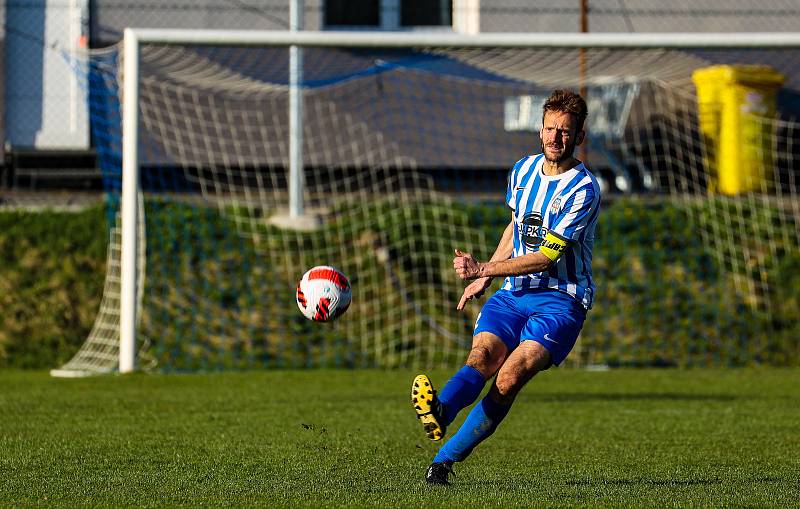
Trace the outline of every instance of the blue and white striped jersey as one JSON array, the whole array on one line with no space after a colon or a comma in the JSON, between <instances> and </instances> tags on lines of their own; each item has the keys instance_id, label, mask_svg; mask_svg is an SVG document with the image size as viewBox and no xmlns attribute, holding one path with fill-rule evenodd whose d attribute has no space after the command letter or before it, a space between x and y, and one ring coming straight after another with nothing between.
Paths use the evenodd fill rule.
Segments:
<instances>
[{"instance_id":1,"label":"blue and white striped jersey","mask_svg":"<svg viewBox=\"0 0 800 509\"><path fill-rule=\"evenodd\" d=\"M502 288L508 290L523 290L533 288L549 288L566 293L575 298L587 309L591 308L595 289L591 270L592 252L601 196L598 182L583 163L557 176L547 176L542 171L544 156L540 155L526 156L515 164L509 175L506 202L514 211L513 258L539 250L542 241L549 232L567 242L567 248L548 271L514 277L507 277Z\"/></svg>"}]
</instances>

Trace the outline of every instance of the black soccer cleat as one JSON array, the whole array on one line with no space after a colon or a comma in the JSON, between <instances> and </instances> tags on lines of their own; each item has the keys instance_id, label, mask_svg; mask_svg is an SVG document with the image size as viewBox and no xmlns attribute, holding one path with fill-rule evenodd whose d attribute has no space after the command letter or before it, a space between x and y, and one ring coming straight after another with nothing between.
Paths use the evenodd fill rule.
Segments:
<instances>
[{"instance_id":1,"label":"black soccer cleat","mask_svg":"<svg viewBox=\"0 0 800 509\"><path fill-rule=\"evenodd\" d=\"M411 390L411 401L418 418L421 422L425 432L430 440L437 441L441 440L444 436L447 428L442 424L441 411L441 406L436 393L429 378L425 374L420 374L414 380Z\"/></svg>"},{"instance_id":2,"label":"black soccer cleat","mask_svg":"<svg viewBox=\"0 0 800 509\"><path fill-rule=\"evenodd\" d=\"M448 478L449 473L455 476L452 467L452 463L446 462L433 462L427 469L425 475L425 479L428 484L437 485L450 485Z\"/></svg>"}]
</instances>

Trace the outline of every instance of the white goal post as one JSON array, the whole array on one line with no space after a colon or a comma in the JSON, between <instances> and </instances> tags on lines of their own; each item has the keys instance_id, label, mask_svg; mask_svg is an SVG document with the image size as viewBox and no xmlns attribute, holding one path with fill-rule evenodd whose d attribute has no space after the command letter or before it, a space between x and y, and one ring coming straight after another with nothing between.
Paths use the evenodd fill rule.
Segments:
<instances>
[{"instance_id":1,"label":"white goal post","mask_svg":"<svg viewBox=\"0 0 800 509\"><path fill-rule=\"evenodd\" d=\"M124 32L124 76L122 92L123 98L123 134L121 228L121 278L119 372L126 373L135 370L137 313L137 234L139 182L139 81L140 44L177 45L230 45L241 46L397 48L420 47L443 48L621 48L775 48L800 47L800 33L751 33L745 34L727 33L595 34L561 33L534 34L520 33L488 33L472 35L431 33L320 32L205 30L152 29L127 28ZM290 101L295 108L301 107L297 101ZM299 117L298 111L287 115Z\"/></svg>"}]
</instances>

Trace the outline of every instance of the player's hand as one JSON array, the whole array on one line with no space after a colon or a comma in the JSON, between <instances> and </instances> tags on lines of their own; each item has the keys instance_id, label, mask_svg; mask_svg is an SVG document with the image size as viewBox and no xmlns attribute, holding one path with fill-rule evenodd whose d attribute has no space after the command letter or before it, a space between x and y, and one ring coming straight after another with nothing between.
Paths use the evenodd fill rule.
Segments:
<instances>
[{"instance_id":1,"label":"player's hand","mask_svg":"<svg viewBox=\"0 0 800 509\"><path fill-rule=\"evenodd\" d=\"M463 280L476 279L480 274L479 262L469 253L465 253L455 248L455 257L453 261L453 266L458 276Z\"/></svg>"},{"instance_id":2,"label":"player's hand","mask_svg":"<svg viewBox=\"0 0 800 509\"><path fill-rule=\"evenodd\" d=\"M457 306L457 310L461 310L470 299L481 297L486 289L491 285L492 277L482 277L475 280L466 287L460 301Z\"/></svg>"}]
</instances>

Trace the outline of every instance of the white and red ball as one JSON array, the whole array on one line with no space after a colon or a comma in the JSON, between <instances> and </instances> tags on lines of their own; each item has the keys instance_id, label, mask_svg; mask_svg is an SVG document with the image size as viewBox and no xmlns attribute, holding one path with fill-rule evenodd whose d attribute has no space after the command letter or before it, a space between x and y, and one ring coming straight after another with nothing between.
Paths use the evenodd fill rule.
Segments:
<instances>
[{"instance_id":1,"label":"white and red ball","mask_svg":"<svg viewBox=\"0 0 800 509\"><path fill-rule=\"evenodd\" d=\"M323 322L331 321L342 315L350 305L352 294L350 283L347 277L339 270L330 266L317 266L312 268L305 273L297 286L296 299L299 308L305 317L312 321Z\"/></svg>"}]
</instances>

